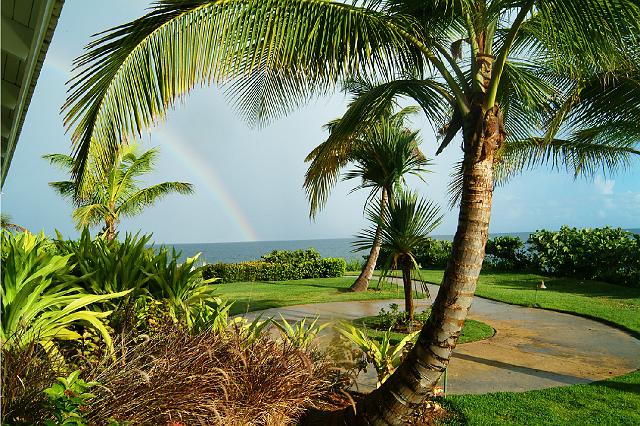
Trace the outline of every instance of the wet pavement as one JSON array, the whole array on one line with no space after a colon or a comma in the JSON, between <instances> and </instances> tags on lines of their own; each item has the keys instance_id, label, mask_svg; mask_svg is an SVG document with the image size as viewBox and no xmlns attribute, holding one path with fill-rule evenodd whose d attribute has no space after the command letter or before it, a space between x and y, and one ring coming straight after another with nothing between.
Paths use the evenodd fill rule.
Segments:
<instances>
[{"instance_id":1,"label":"wet pavement","mask_svg":"<svg viewBox=\"0 0 640 426\"><path fill-rule=\"evenodd\" d=\"M448 394L476 394L500 391L522 391L569 385L605 379L640 369L640 341L627 333L599 322L567 314L539 309L516 306L475 297L468 317L483 322L496 329L495 335L487 340L458 345L455 351L448 370ZM334 320L349 320L377 314L381 308L388 309L393 302L403 307L403 299L396 300L335 302L275 308L247 314L250 319L262 313L263 318L271 317L278 318L280 314L288 320L298 320L305 317L318 317L323 321ZM375 385L375 371L371 368L357 378L360 391L370 391ZM429 306L440 287L429 285L431 298L416 300L416 311Z\"/></svg>"}]
</instances>

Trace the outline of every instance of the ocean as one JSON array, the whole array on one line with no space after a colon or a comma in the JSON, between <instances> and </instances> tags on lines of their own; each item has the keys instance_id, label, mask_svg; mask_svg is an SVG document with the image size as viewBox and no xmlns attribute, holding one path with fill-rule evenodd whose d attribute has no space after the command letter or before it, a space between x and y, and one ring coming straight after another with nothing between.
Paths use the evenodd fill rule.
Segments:
<instances>
[{"instance_id":1,"label":"ocean","mask_svg":"<svg viewBox=\"0 0 640 426\"><path fill-rule=\"evenodd\" d=\"M318 250L323 257L340 257L349 260L355 259L361 260L365 252L353 253L352 247L353 238L339 238L335 239L324 239L277 241L236 242L222 243L163 244L168 247L172 246L182 253L182 260L201 252L200 260L209 263L221 262L226 263L232 263L259 259L261 255L265 254L273 250L292 250L314 248ZM490 234L491 237L507 235L520 237L525 242L528 238L531 232L518 232L516 233L502 233ZM434 235L433 238L445 240L452 240L454 235ZM629 231L640 234L640 229L629 229Z\"/></svg>"}]
</instances>

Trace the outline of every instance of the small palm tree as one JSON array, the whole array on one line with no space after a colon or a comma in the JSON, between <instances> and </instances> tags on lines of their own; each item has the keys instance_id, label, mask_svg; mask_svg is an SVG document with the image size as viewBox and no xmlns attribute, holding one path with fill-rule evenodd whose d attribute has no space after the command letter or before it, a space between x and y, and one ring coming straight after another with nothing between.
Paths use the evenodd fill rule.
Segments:
<instances>
[{"instance_id":1,"label":"small palm tree","mask_svg":"<svg viewBox=\"0 0 640 426\"><path fill-rule=\"evenodd\" d=\"M116 225L122 217L129 217L139 213L146 207L150 206L163 197L171 193L190 194L194 192L191 184L182 182L165 182L144 188L140 188L138 177L151 172L159 151L156 147L138 155L136 145L127 145L119 152L105 179L96 181L89 195L80 199L74 198L77 188L77 183L73 181L64 181L50 182L50 186L63 196L75 200L78 206L72 214L77 228L92 227L104 222L103 233L108 240L114 240L116 233ZM74 158L64 154L50 154L43 157L51 163L71 172L74 166Z\"/></svg>"},{"instance_id":2,"label":"small palm tree","mask_svg":"<svg viewBox=\"0 0 640 426\"><path fill-rule=\"evenodd\" d=\"M376 244L376 238L380 239L381 250L386 256L384 267L385 272L391 269L401 269L402 273L405 299L405 308L410 324L414 319L414 307L412 295L412 287L411 272L417 265L414 252L428 241L428 235L442 222L442 216L438 207L431 202L418 198L415 193L401 190L384 211L377 207L369 208L367 212L373 226L358 235L354 247L358 250L370 248Z\"/></svg>"},{"instance_id":3,"label":"small palm tree","mask_svg":"<svg viewBox=\"0 0 640 426\"><path fill-rule=\"evenodd\" d=\"M393 197L394 190L404 179L407 174L419 176L430 163L418 148L420 141L418 133L406 128L404 119L407 115L416 111L414 108L406 108L389 117L383 117L376 125L354 138L349 147L350 152L343 166L351 162L355 166L343 175L343 180L360 179L361 183L352 190L371 189L366 204L379 197L379 211L384 212L389 199ZM308 173L304 182L311 205L311 214L314 215L327 198L328 193L335 183L336 179L327 179L327 175ZM351 287L351 291L365 291L374 272L380 250L380 232L378 229L366 263L357 279ZM308 161L326 161L321 157L328 154L320 146L308 156ZM326 126L330 129L340 121L334 120Z\"/></svg>"}]
</instances>

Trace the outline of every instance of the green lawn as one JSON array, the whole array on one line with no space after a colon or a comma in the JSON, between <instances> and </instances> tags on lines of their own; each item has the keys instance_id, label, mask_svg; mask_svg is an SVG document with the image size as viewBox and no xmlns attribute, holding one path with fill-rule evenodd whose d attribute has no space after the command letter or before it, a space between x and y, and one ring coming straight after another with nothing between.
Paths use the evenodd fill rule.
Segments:
<instances>
[{"instance_id":1,"label":"green lawn","mask_svg":"<svg viewBox=\"0 0 640 426\"><path fill-rule=\"evenodd\" d=\"M235 303L231 309L231 314L238 314L258 310L292 305L342 301L393 299L403 299L403 292L394 285L387 285L384 290L371 289L366 292L350 292L349 288L354 281L354 277L345 277L341 278L313 279L272 282L240 282L217 285L217 293L222 297Z\"/></svg>"},{"instance_id":2,"label":"green lawn","mask_svg":"<svg viewBox=\"0 0 640 426\"><path fill-rule=\"evenodd\" d=\"M461 395L448 397L445 405L454 415L447 423L453 425L568 425L640 425L640 370L625 376L585 385L578 385L518 393L496 393L484 395ZM558 278L549 278L531 274L497 273L481 274L476 293L479 296L512 304L533 305L535 298L535 287L543 278L548 289L538 291L537 302L541 307L586 316L609 323L640 337L640 290L599 282ZM420 271L421 279L437 284L442 280L443 271L425 271Z\"/></svg>"},{"instance_id":3,"label":"green lawn","mask_svg":"<svg viewBox=\"0 0 640 426\"><path fill-rule=\"evenodd\" d=\"M477 286L476 295L486 298L512 304L531 306L536 300L536 287L543 279L547 289L538 291L537 302L540 307L584 316L605 322L625 330L640 338L640 288L631 288L595 281L545 277L534 274L512 273L482 273ZM428 283L438 284L442 281L443 270L421 270L416 276Z\"/></svg>"}]
</instances>

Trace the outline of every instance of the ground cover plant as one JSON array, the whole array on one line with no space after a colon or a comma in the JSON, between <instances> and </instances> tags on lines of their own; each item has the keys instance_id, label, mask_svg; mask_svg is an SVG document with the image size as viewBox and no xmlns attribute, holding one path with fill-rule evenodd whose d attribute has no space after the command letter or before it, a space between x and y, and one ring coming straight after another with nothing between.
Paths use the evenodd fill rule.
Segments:
<instances>
[{"instance_id":1,"label":"ground cover plant","mask_svg":"<svg viewBox=\"0 0 640 426\"><path fill-rule=\"evenodd\" d=\"M408 323L405 313L398 311L398 305L392 303L388 310L382 309L378 315L360 318L353 321L355 325L361 327L368 336L373 339L380 340L387 334L391 343L395 344L399 342L408 334L421 328L423 324L428 318L430 314L430 309L426 309L416 315L412 324ZM459 341L460 344L486 339L494 335L495 331L492 327L482 322L470 319L466 319Z\"/></svg>"}]
</instances>

